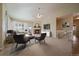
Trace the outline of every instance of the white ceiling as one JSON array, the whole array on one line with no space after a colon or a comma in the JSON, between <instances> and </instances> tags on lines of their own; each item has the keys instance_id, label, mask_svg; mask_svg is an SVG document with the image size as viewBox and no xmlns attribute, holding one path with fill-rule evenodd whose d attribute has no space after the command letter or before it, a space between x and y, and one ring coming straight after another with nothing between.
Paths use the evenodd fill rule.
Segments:
<instances>
[{"instance_id":1,"label":"white ceiling","mask_svg":"<svg viewBox=\"0 0 79 59\"><path fill-rule=\"evenodd\" d=\"M36 16L38 12L38 8L40 8L40 14L44 15L43 16L43 18L55 16L56 15L57 16L64 15L65 12L65 14L68 13L78 12L79 10L79 4L63 4L49 3L13 3L15 4L11 3L7 4L9 3L5 4L7 11L9 15L10 16L11 16L18 19L27 20L31 20L35 19Z\"/></svg>"}]
</instances>

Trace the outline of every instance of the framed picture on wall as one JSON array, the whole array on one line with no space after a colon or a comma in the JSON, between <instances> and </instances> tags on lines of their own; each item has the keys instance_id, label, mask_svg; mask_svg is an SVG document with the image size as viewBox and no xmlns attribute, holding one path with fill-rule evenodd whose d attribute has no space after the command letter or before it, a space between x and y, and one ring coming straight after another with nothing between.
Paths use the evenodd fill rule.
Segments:
<instances>
[{"instance_id":1,"label":"framed picture on wall","mask_svg":"<svg viewBox=\"0 0 79 59\"><path fill-rule=\"evenodd\" d=\"M49 30L50 28L50 24L44 24L44 28L45 30Z\"/></svg>"}]
</instances>

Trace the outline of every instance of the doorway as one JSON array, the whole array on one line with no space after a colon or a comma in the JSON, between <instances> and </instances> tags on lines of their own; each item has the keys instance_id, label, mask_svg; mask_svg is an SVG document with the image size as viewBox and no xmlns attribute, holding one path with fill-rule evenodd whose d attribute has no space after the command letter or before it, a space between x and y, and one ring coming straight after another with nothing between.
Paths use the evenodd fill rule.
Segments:
<instances>
[{"instance_id":1,"label":"doorway","mask_svg":"<svg viewBox=\"0 0 79 59\"><path fill-rule=\"evenodd\" d=\"M62 28L63 21L62 17L56 17L56 35L58 39L61 38L62 38L63 34L62 36L63 30L63 26Z\"/></svg>"},{"instance_id":2,"label":"doorway","mask_svg":"<svg viewBox=\"0 0 79 59\"><path fill-rule=\"evenodd\" d=\"M75 16L73 19L73 33L74 35L78 35L79 31L79 19L76 17L79 17L79 16Z\"/></svg>"}]
</instances>

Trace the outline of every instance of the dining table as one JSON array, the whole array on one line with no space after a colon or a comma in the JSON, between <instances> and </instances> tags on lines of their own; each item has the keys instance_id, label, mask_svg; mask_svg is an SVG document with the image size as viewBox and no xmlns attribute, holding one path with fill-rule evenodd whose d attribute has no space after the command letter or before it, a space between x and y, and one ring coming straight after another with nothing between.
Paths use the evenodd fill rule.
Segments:
<instances>
[{"instance_id":1,"label":"dining table","mask_svg":"<svg viewBox=\"0 0 79 59\"><path fill-rule=\"evenodd\" d=\"M35 36L27 34L25 34L24 37L25 40L29 40L29 41L35 38Z\"/></svg>"}]
</instances>

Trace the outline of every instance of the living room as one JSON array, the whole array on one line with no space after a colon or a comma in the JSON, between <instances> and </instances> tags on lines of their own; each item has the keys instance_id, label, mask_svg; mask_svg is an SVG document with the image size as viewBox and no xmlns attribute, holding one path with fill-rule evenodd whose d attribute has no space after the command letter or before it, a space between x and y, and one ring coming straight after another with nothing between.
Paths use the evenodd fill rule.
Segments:
<instances>
[{"instance_id":1,"label":"living room","mask_svg":"<svg viewBox=\"0 0 79 59\"><path fill-rule=\"evenodd\" d=\"M36 35L34 34L46 33L46 35L45 40L47 44L48 42L48 45L44 46L43 44L41 48L41 44L39 47L39 44L36 44L30 47L32 48L31 52L32 51L31 53L28 49L29 52L25 53L21 51L21 53L16 55L20 55L72 55L71 51L72 47L72 45L71 41L67 40L58 40L59 38L58 39L57 34L60 29L58 31L57 28L56 24L57 26L56 18L59 17L64 19L64 22L63 23L67 22L68 24L69 22L68 26L69 24L71 28L72 26L72 21L70 21L72 18L74 13L78 13L79 11L79 6L78 6L79 4L60 4L46 3L48 4L39 3L33 4L35 3L30 4L32 3L26 4L28 3L21 4L23 3L18 4L16 3L10 4L8 3L4 4L6 3L2 4L2 8L3 10L2 15L3 19L0 21L4 24L3 25L1 24L3 28L1 29L2 31L1 30L2 34L1 32L2 42L1 41L2 45L2 48L4 48L4 42L6 38L7 34L8 29L9 30L13 30L18 34L16 35L21 34L25 34L25 36L29 36L27 34L34 36L38 36L40 35ZM36 49L36 53L34 54L33 54L33 50L34 52ZM57 51L60 51L58 54ZM49 50L48 48L50 48L50 52ZM45 53L45 51L47 51L46 54ZM64 52L65 47L66 49ZM3 56L5 53L4 51ZM15 49L14 47L13 49ZM44 48L44 52L43 50ZM38 51L39 49L39 53ZM60 34L61 36L61 33ZM46 48L48 49L45 49ZM59 49L56 49L57 48Z\"/></svg>"}]
</instances>

